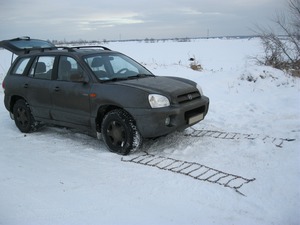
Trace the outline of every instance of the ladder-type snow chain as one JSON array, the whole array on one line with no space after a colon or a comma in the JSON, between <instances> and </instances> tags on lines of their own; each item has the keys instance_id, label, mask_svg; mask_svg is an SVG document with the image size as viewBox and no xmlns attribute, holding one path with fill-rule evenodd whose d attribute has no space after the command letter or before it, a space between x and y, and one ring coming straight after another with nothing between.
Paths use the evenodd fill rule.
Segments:
<instances>
[{"instance_id":1,"label":"ladder-type snow chain","mask_svg":"<svg viewBox=\"0 0 300 225\"><path fill-rule=\"evenodd\" d=\"M267 135L253 134L245 134L232 132L228 132L209 130L199 130L192 128L191 128L186 131L185 132L184 136L195 137L211 137L220 139L235 140L244 139L253 140L257 139L261 140L265 142L273 143L276 147L278 147L282 148L284 143L286 142L295 141L295 139L283 138L279 138L271 137Z\"/></svg>"},{"instance_id":2,"label":"ladder-type snow chain","mask_svg":"<svg viewBox=\"0 0 300 225\"><path fill-rule=\"evenodd\" d=\"M157 155L146 153L148 152L144 152L139 154L133 154L129 156L123 157L121 160L124 162L129 162L149 166L179 174L185 175L193 178L197 180L204 181L221 185L230 188L234 190L241 195L245 196L239 189L244 185L249 183L255 180L255 178L250 179L240 176L218 170L195 162L190 162ZM285 142L295 141L295 139L281 138L269 137L271 136L256 134L244 134L240 133L228 132L209 130L199 130L192 128L185 130L184 135L190 137L209 137L221 139L232 140L246 139L251 140L261 140L267 143L273 143L277 147L282 148Z\"/></svg>"},{"instance_id":3,"label":"ladder-type snow chain","mask_svg":"<svg viewBox=\"0 0 300 225\"><path fill-rule=\"evenodd\" d=\"M225 187L228 187L235 190L238 194L245 195L238 190L244 185L255 180L255 178L249 179L236 175L228 173L215 169L209 167L195 162L191 162L169 158L163 156L159 156L147 153L142 153L144 154L138 155L127 156L120 159L124 162L129 162L158 168L159 169L173 172L191 177L197 180L204 181L221 185Z\"/></svg>"}]
</instances>

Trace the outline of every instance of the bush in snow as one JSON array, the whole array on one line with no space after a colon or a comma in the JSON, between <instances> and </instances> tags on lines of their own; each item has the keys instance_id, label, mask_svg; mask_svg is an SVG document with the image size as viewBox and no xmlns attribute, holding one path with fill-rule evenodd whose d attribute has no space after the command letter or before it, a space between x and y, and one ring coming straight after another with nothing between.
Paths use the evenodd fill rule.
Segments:
<instances>
[{"instance_id":1,"label":"bush in snow","mask_svg":"<svg viewBox=\"0 0 300 225\"><path fill-rule=\"evenodd\" d=\"M270 29L266 31L262 28L258 28L259 32L259 35L263 45L265 56L261 59L257 58L258 62L265 65L271 66L278 69L290 71L293 75L299 74L300 68L300 0L288 0L289 16L282 13L280 14L278 13L274 21L284 35L280 36L277 35Z\"/></svg>"},{"instance_id":2,"label":"bush in snow","mask_svg":"<svg viewBox=\"0 0 300 225\"><path fill-rule=\"evenodd\" d=\"M202 71L203 69L201 65L195 58L196 57L192 58L189 59L190 63L190 68L197 71Z\"/></svg>"}]
</instances>

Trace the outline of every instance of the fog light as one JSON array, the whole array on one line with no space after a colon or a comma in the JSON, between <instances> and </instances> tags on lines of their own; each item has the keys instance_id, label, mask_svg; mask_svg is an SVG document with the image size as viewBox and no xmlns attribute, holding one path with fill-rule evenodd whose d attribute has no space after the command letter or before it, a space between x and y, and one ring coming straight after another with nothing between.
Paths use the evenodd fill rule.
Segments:
<instances>
[{"instance_id":1,"label":"fog light","mask_svg":"<svg viewBox=\"0 0 300 225\"><path fill-rule=\"evenodd\" d=\"M170 117L167 117L165 120L165 125L168 126L169 126L171 121Z\"/></svg>"}]
</instances>

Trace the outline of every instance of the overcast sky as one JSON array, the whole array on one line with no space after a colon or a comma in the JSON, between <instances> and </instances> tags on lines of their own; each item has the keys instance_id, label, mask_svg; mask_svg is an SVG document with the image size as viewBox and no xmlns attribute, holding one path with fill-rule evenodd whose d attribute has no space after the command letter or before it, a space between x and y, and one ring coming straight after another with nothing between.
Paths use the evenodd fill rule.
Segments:
<instances>
[{"instance_id":1,"label":"overcast sky","mask_svg":"<svg viewBox=\"0 0 300 225\"><path fill-rule=\"evenodd\" d=\"M274 24L270 21L276 14L276 12L286 10L287 0L50 0L0 0L0 40L23 36L29 36L33 38L56 40L77 40L81 39L90 40L108 40L129 39L188 37L246 35L253 34L252 28L256 25L264 26Z\"/></svg>"}]
</instances>

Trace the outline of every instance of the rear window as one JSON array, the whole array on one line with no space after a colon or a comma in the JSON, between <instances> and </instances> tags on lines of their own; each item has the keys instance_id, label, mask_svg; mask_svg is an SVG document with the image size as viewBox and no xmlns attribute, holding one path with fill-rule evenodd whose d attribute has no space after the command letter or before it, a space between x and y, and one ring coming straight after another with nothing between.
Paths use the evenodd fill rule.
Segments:
<instances>
[{"instance_id":1,"label":"rear window","mask_svg":"<svg viewBox=\"0 0 300 225\"><path fill-rule=\"evenodd\" d=\"M19 75L23 75L24 72L30 59L29 57L27 58L22 58L17 61L12 71L12 74Z\"/></svg>"},{"instance_id":2,"label":"rear window","mask_svg":"<svg viewBox=\"0 0 300 225\"><path fill-rule=\"evenodd\" d=\"M35 40L31 39L29 40L25 40L11 41L10 44L14 45L14 46L19 48L22 49L39 48L45 48L54 47L54 45L48 42L41 40Z\"/></svg>"},{"instance_id":3,"label":"rear window","mask_svg":"<svg viewBox=\"0 0 300 225\"><path fill-rule=\"evenodd\" d=\"M31 51L33 50L50 49L56 49L55 45L54 45L48 41L41 40L35 39L30 39L30 37L24 37L20 38L17 38L9 40L6 40L0 41L0 47L4 48L9 51L17 55L22 55L27 54Z\"/></svg>"}]
</instances>

